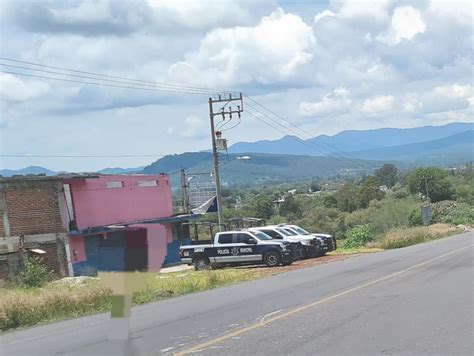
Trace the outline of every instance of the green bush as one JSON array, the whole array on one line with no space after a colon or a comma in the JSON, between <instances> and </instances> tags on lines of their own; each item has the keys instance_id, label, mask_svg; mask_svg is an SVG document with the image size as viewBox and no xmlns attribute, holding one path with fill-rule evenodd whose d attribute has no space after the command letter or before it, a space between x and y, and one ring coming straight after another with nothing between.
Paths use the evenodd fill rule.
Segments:
<instances>
[{"instance_id":1,"label":"green bush","mask_svg":"<svg viewBox=\"0 0 474 356\"><path fill-rule=\"evenodd\" d=\"M467 225L474 225L474 207L468 204L460 202L452 201L442 201L433 204L433 223L444 223L454 225L464 224Z\"/></svg>"},{"instance_id":2,"label":"green bush","mask_svg":"<svg viewBox=\"0 0 474 356\"><path fill-rule=\"evenodd\" d=\"M413 227L414 226L418 226L423 225L421 210L419 207L412 210L408 217L409 225Z\"/></svg>"},{"instance_id":3,"label":"green bush","mask_svg":"<svg viewBox=\"0 0 474 356\"><path fill-rule=\"evenodd\" d=\"M361 247L365 245L369 242L373 240L373 237L371 233L368 225L359 225L348 231L347 235L347 239L345 240L344 247L351 248Z\"/></svg>"},{"instance_id":4,"label":"green bush","mask_svg":"<svg viewBox=\"0 0 474 356\"><path fill-rule=\"evenodd\" d=\"M36 257L33 257L28 260L22 273L21 278L22 284L26 287L31 288L40 287L44 285L52 276L52 271L49 271L41 259Z\"/></svg>"}]
</instances>

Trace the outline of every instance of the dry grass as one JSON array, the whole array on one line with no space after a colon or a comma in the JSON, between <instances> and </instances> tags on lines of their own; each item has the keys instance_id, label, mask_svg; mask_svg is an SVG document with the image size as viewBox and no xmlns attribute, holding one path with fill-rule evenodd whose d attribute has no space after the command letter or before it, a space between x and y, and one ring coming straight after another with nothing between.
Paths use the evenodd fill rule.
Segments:
<instances>
[{"instance_id":1,"label":"dry grass","mask_svg":"<svg viewBox=\"0 0 474 356\"><path fill-rule=\"evenodd\" d=\"M404 247L437 239L446 237L463 231L445 224L438 224L427 227L417 227L402 229L394 229L390 231L382 238L375 243L375 246L384 249L391 249Z\"/></svg>"},{"instance_id":2,"label":"dry grass","mask_svg":"<svg viewBox=\"0 0 474 356\"><path fill-rule=\"evenodd\" d=\"M111 309L111 291L107 289L97 280L89 280L79 285L49 284L44 287L27 289L21 288L1 288L0 293L0 327L1 331L52 321L77 317L94 313L107 311ZM140 304L162 299L214 288L233 283L259 278L270 274L265 270L226 269L222 270L198 272L192 271L182 273L156 274L150 281L146 289L134 295L134 304Z\"/></svg>"}]
</instances>

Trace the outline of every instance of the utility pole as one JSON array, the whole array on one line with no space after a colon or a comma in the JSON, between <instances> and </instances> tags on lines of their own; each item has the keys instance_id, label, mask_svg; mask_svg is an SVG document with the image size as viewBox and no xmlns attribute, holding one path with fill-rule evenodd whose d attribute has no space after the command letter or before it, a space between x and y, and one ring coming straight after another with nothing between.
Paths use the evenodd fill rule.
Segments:
<instances>
[{"instance_id":1,"label":"utility pole","mask_svg":"<svg viewBox=\"0 0 474 356\"><path fill-rule=\"evenodd\" d=\"M431 200L429 196L428 185L428 178L432 178L431 177L425 176L423 176L425 185L425 188L426 196L430 203L431 203Z\"/></svg>"},{"instance_id":2,"label":"utility pole","mask_svg":"<svg viewBox=\"0 0 474 356\"><path fill-rule=\"evenodd\" d=\"M183 211L186 215L187 214L191 211L189 211L188 190L187 192L188 185L186 173L183 167L181 170L181 181L182 195L183 207Z\"/></svg>"},{"instance_id":3,"label":"utility pole","mask_svg":"<svg viewBox=\"0 0 474 356\"><path fill-rule=\"evenodd\" d=\"M209 104L209 113L210 117L211 133L213 157L213 161L216 189L216 194L219 226L222 232L222 225L224 222L222 206L222 201L220 177L219 166L219 150L227 149L226 140L221 138L221 132L216 132L214 117L220 115L224 121L228 117L230 121L232 118L232 114L237 114L239 118L243 110L243 102L242 93L237 97L233 98L231 94L224 98L220 95L218 95L218 99L209 98L208 102ZM232 110L230 105L228 111L226 111L226 106L235 101L240 102L236 110ZM215 103L223 103L223 106L216 112L214 112L213 105ZM218 136L215 134L218 133Z\"/></svg>"}]
</instances>

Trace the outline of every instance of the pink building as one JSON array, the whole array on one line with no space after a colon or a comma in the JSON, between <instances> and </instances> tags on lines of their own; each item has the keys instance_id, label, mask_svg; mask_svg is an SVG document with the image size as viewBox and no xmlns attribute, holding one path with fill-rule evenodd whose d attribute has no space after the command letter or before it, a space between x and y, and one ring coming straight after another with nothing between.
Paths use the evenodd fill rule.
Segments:
<instances>
[{"instance_id":1,"label":"pink building","mask_svg":"<svg viewBox=\"0 0 474 356\"><path fill-rule=\"evenodd\" d=\"M70 231L68 235L71 265L75 275L95 275L98 270L112 271L133 270L156 270L166 263L179 262L179 242L178 237L181 223L193 217L188 215L173 216L173 211L170 178L164 174L154 175L101 175L79 179L63 180L65 202Z\"/></svg>"}]
</instances>

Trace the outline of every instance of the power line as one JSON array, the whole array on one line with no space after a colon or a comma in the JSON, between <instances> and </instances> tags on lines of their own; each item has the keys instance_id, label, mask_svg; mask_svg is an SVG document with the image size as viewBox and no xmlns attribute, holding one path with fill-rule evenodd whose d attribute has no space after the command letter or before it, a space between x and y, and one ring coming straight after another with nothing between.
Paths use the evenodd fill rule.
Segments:
<instances>
[{"instance_id":1,"label":"power line","mask_svg":"<svg viewBox=\"0 0 474 356\"><path fill-rule=\"evenodd\" d=\"M275 129L285 135L288 135L288 130L294 135L289 135L290 138L303 145L319 153L341 162L347 163L351 163L354 167L359 168L368 168L359 164L358 164L349 158L337 156L337 154L331 154L331 152L326 151L311 141L306 141L300 138L298 133L296 133L292 130L289 129L284 126L279 122L275 120L267 114L263 113L251 105L247 104L247 108L250 107L256 111L257 115L253 113L247 109L247 113L254 117L258 120ZM273 124L265 120L266 119L276 124Z\"/></svg>"},{"instance_id":2,"label":"power line","mask_svg":"<svg viewBox=\"0 0 474 356\"><path fill-rule=\"evenodd\" d=\"M95 80L106 80L104 78L119 79L117 80L129 82L127 84L141 85L145 84L149 86L157 86L176 90L191 91L197 91L201 93L215 94L217 93L234 94L238 92L219 89L204 88L170 83L162 83L145 80L129 78L98 73L61 67L47 65L45 64L31 62L8 58L0 57L0 60L16 63L26 64L33 66L48 68L82 74L86 74L101 78L91 78ZM12 67L20 68L33 71L49 72L44 70L33 68L17 66L9 64L2 63L2 65ZM77 76L67 73L60 73L54 72L53 73L62 75L73 76Z\"/></svg>"},{"instance_id":3,"label":"power line","mask_svg":"<svg viewBox=\"0 0 474 356\"><path fill-rule=\"evenodd\" d=\"M314 135L303 129L297 126L271 110L255 100L250 97L246 95L244 95L247 99L254 103L276 117L285 122L289 125L309 136L310 139L315 137L314 136ZM355 156L350 153L343 150L342 150L336 146L330 144L321 140L321 143L333 149L342 153L344 158L351 158L359 162L364 166L367 166L367 162L364 161ZM334 152L330 153L334 154Z\"/></svg>"},{"instance_id":4,"label":"power line","mask_svg":"<svg viewBox=\"0 0 474 356\"><path fill-rule=\"evenodd\" d=\"M49 74L53 74L66 77L71 77L75 78L88 79L101 82L105 82L122 84L127 85L132 85L136 87L147 87L155 88L159 90L163 90L176 92L191 93L211 95L211 92L197 91L193 89L185 89L179 90L176 88L163 86L158 84L144 84L103 78L97 78L89 76L72 74L46 70L40 69L29 68L21 66L11 65L0 63L0 65L19 69L28 70L35 72L40 72Z\"/></svg>"},{"instance_id":5,"label":"power line","mask_svg":"<svg viewBox=\"0 0 474 356\"><path fill-rule=\"evenodd\" d=\"M62 67L53 66L44 64L25 61L2 57L0 57L0 60L31 65L36 66L77 73L91 75L99 77L115 79L127 81L131 82L130 84L136 83L153 85L177 89L187 90L191 90L210 93L211 94L218 93L235 94L238 92L219 89L215 89L182 85L180 84L167 83L163 83L123 77L85 71L73 69ZM33 68L25 68L31 70L36 70ZM2 64L8 66L14 66L12 65ZM62 74L70 75L66 73L62 73ZM93 79L99 79L98 77Z\"/></svg>"},{"instance_id":6,"label":"power line","mask_svg":"<svg viewBox=\"0 0 474 356\"><path fill-rule=\"evenodd\" d=\"M156 157L160 158L165 156L161 154L144 154L116 155L39 155L17 154L0 154L0 157L15 158L122 158L145 157Z\"/></svg>"},{"instance_id":7,"label":"power line","mask_svg":"<svg viewBox=\"0 0 474 356\"><path fill-rule=\"evenodd\" d=\"M299 143L306 146L315 151L326 156L332 157L332 158L342 162L350 162L354 165L360 167L349 159L344 157L338 157L337 154L333 155L330 152L311 141L307 141L299 137L300 134L291 129L288 128L270 116L260 111L251 105L247 104L247 108L250 107L257 112L260 116L251 113L251 115L255 117L259 120L277 130L285 135L291 134L289 137ZM269 120L274 123L273 125L261 118ZM279 125L275 126L274 124ZM246 111L249 112L249 110Z\"/></svg>"},{"instance_id":8,"label":"power line","mask_svg":"<svg viewBox=\"0 0 474 356\"><path fill-rule=\"evenodd\" d=\"M119 88L126 89L141 90L159 92L164 92L177 93L184 94L182 93L188 94L209 95L209 93L191 92L184 91L180 90L165 89L151 88L135 86L120 85L116 85L104 83L93 82L89 82L77 80L61 78L44 76L17 72L5 71L0 71L0 72L8 74L25 76L44 79L61 81L66 82L70 82L74 83L85 84L101 86Z\"/></svg>"}]
</instances>

